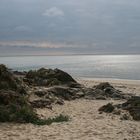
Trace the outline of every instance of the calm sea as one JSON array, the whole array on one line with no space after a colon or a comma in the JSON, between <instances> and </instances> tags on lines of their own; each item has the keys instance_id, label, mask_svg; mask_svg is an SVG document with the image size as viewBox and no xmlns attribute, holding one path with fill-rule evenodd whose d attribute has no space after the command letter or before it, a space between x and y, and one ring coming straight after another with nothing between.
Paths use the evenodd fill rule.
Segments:
<instances>
[{"instance_id":1,"label":"calm sea","mask_svg":"<svg viewBox=\"0 0 140 140\"><path fill-rule=\"evenodd\" d=\"M75 77L96 78L110 78L123 79L127 79L140 80L140 55L75 55L71 56L24 56L16 57L18 56L12 57L0 57L0 63L6 64L9 67L15 70L19 70L22 71L26 70L35 69L42 67L51 68L59 68L69 73L73 76Z\"/></svg>"}]
</instances>

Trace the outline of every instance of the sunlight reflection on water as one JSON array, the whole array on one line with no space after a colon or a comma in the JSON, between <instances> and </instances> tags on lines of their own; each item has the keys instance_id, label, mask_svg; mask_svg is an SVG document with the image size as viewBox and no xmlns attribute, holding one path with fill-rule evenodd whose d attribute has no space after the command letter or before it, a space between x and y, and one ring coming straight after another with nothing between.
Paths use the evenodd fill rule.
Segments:
<instances>
[{"instance_id":1,"label":"sunlight reflection on water","mask_svg":"<svg viewBox=\"0 0 140 140\"><path fill-rule=\"evenodd\" d=\"M59 68L71 74L76 77L98 78L110 78L129 79L136 79L140 80L140 55L78 55L76 56L36 56L10 57L0 57L0 63L6 64L9 67L16 70L25 70L36 69L41 67L52 68Z\"/></svg>"}]
</instances>

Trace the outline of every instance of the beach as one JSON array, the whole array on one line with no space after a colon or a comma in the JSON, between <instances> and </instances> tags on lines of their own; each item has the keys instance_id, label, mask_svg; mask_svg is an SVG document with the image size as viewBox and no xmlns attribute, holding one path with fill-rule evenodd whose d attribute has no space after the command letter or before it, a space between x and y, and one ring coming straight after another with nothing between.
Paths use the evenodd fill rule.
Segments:
<instances>
[{"instance_id":1,"label":"beach","mask_svg":"<svg viewBox=\"0 0 140 140\"><path fill-rule=\"evenodd\" d=\"M0 92L0 140L140 140L140 0L47 0L0 0Z\"/></svg>"},{"instance_id":2,"label":"beach","mask_svg":"<svg viewBox=\"0 0 140 140\"><path fill-rule=\"evenodd\" d=\"M140 140L140 122L132 120L121 120L119 115L109 114L104 113L100 114L98 110L101 106L111 102L115 103L119 103L126 102L123 100L112 100L114 99L106 100L94 100L78 99L70 101L65 101L65 105L54 105L52 110L46 109L47 108L41 109L37 109L37 113L38 113L40 117L45 118L55 116L62 113L63 114L70 116L70 121L61 123L54 123L50 125L38 126L31 124L6 123L0 123L0 140ZM77 80L78 82L85 85L85 86L92 87L102 82L110 82L115 88L120 90L126 93L130 93L134 95L140 95L139 90L140 92L140 81L136 80L129 80L97 79L87 79L81 78Z\"/></svg>"}]
</instances>

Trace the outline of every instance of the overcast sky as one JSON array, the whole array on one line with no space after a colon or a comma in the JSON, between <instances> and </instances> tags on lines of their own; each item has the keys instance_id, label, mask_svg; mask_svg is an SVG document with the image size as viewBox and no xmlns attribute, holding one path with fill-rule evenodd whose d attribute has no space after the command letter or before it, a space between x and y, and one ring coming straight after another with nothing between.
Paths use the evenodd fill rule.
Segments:
<instances>
[{"instance_id":1,"label":"overcast sky","mask_svg":"<svg viewBox=\"0 0 140 140\"><path fill-rule=\"evenodd\" d=\"M112 54L116 53L119 54L136 53L140 53L140 0L0 0L0 55L15 54L39 54L78 54L76 53L85 54L108 54Z\"/></svg>"}]
</instances>

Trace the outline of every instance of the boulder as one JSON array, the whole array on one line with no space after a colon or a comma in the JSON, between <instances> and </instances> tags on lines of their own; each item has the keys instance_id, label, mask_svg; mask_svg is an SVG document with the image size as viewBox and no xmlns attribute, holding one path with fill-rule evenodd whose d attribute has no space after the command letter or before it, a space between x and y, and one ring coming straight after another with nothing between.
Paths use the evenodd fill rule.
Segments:
<instances>
[{"instance_id":1,"label":"boulder","mask_svg":"<svg viewBox=\"0 0 140 140\"><path fill-rule=\"evenodd\" d=\"M105 90L107 89L105 88L112 88L110 89L115 88L111 85L109 84L111 83L106 82L102 82L104 83L101 83L95 86L96 89Z\"/></svg>"},{"instance_id":2,"label":"boulder","mask_svg":"<svg viewBox=\"0 0 140 140\"><path fill-rule=\"evenodd\" d=\"M105 83L101 83L96 86L95 85L95 90L93 91L97 94L93 94L97 96L99 94L103 99L103 97L107 98L120 99L127 99L131 97L130 95L123 94L122 92L116 89L111 85L107 82L103 82Z\"/></svg>"},{"instance_id":3,"label":"boulder","mask_svg":"<svg viewBox=\"0 0 140 140\"><path fill-rule=\"evenodd\" d=\"M106 100L107 99L105 95L105 92L103 90L90 88L85 88L83 89L85 93L85 97L86 99L95 100L95 99L98 100Z\"/></svg>"},{"instance_id":4,"label":"boulder","mask_svg":"<svg viewBox=\"0 0 140 140\"><path fill-rule=\"evenodd\" d=\"M82 90L78 88L73 88L62 86L55 86L51 88L50 87L47 91L50 93L48 94L52 94L57 97L65 100L72 100L78 98L84 97L85 93L84 95L84 91L83 93Z\"/></svg>"},{"instance_id":5,"label":"boulder","mask_svg":"<svg viewBox=\"0 0 140 140\"><path fill-rule=\"evenodd\" d=\"M132 116L134 120L139 120L140 122L140 96L134 96L131 98L126 102L122 104L122 109L129 111L130 115Z\"/></svg>"},{"instance_id":6,"label":"boulder","mask_svg":"<svg viewBox=\"0 0 140 140\"><path fill-rule=\"evenodd\" d=\"M30 85L43 86L48 86L48 87L56 85L67 85L67 84L72 86L76 86L79 85L69 74L61 70L57 69L49 69L41 68L41 69L34 71L29 71L26 75L24 79L24 81Z\"/></svg>"},{"instance_id":7,"label":"boulder","mask_svg":"<svg viewBox=\"0 0 140 140\"><path fill-rule=\"evenodd\" d=\"M115 108L112 104L113 103L108 103L108 104L101 107L99 109L100 112L112 113L113 112Z\"/></svg>"}]
</instances>

